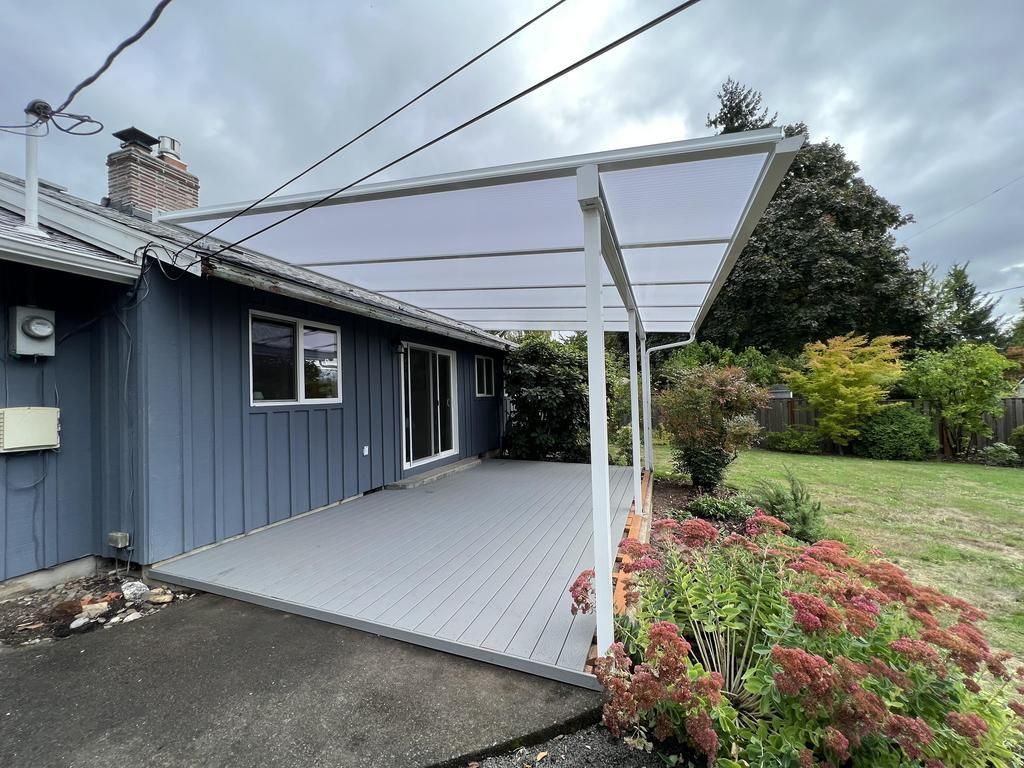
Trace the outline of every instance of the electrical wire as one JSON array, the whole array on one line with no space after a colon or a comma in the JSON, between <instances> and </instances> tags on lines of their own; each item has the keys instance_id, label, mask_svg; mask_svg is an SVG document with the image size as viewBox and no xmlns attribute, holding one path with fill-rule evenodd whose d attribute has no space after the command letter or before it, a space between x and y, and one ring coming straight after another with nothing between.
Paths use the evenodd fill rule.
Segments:
<instances>
[{"instance_id":1,"label":"electrical wire","mask_svg":"<svg viewBox=\"0 0 1024 768\"><path fill-rule=\"evenodd\" d=\"M1013 179L985 195L963 206L925 228L911 235L902 242L906 243L923 234L985 200L1024 178L1023 174Z\"/></svg>"},{"instance_id":2,"label":"electrical wire","mask_svg":"<svg viewBox=\"0 0 1024 768\"><path fill-rule=\"evenodd\" d=\"M1021 285L1013 286L1006 288L989 291L983 295L989 295L1002 293L1012 291L1024 289L1024 284Z\"/></svg>"},{"instance_id":3,"label":"electrical wire","mask_svg":"<svg viewBox=\"0 0 1024 768\"><path fill-rule=\"evenodd\" d=\"M0 126L0 131L11 134L24 136L28 136L27 130L42 122L44 127L44 132L38 135L39 139L50 134L50 121L36 121L38 122L22 126L14 127ZM18 130L14 128L21 128L25 130Z\"/></svg>"},{"instance_id":4,"label":"electrical wire","mask_svg":"<svg viewBox=\"0 0 1024 768\"><path fill-rule=\"evenodd\" d=\"M106 72L121 53L139 40L151 29L172 0L160 0L154 8L146 22L131 36L120 43L108 55L99 69L75 86L64 101L55 110L45 102L38 100L34 102L36 117L34 122L21 125L0 125L0 131L17 135L30 135L26 131L42 123L45 127L45 132L38 137L49 136L51 122L56 129L69 135L84 136L96 135L104 129L103 123L90 116L65 112L77 95L96 81ZM64 118L73 122L69 125L62 125L56 118ZM89 130L78 130L83 126L90 126Z\"/></svg>"},{"instance_id":5,"label":"electrical wire","mask_svg":"<svg viewBox=\"0 0 1024 768\"><path fill-rule=\"evenodd\" d=\"M335 149L243 209L233 214L227 219L179 249L175 257L237 218L243 215L321 165L410 107L500 46L520 33L563 4L567 0L558 0L504 36L385 116Z\"/></svg>"},{"instance_id":6,"label":"electrical wire","mask_svg":"<svg viewBox=\"0 0 1024 768\"><path fill-rule=\"evenodd\" d=\"M510 105L569 73L655 27L697 4L701 0L686 0L658 16L538 82L471 118L342 187L308 204L238 240L215 251L209 258L215 258L226 251L236 247L305 212L331 200L349 189L390 168Z\"/></svg>"},{"instance_id":7,"label":"electrical wire","mask_svg":"<svg viewBox=\"0 0 1024 768\"><path fill-rule=\"evenodd\" d=\"M109 54L98 70L74 87L61 105L54 110L55 113L62 113L83 90L98 80L109 68L117 57L126 49L142 38L154 25L169 4L172 0L160 0L154 8L146 22L131 36L124 40Z\"/></svg>"}]
</instances>

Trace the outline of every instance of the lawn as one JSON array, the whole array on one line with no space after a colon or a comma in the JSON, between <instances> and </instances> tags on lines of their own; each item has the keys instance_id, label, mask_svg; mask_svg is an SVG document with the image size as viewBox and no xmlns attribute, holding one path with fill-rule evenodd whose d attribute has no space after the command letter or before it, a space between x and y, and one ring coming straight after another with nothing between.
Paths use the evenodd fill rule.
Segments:
<instances>
[{"instance_id":1,"label":"lawn","mask_svg":"<svg viewBox=\"0 0 1024 768\"><path fill-rule=\"evenodd\" d=\"M989 613L988 631L993 644L1024 660L1024 470L943 463L891 462L832 456L807 456L755 450L743 453L729 471L727 483L740 490L751 487L761 479L784 479L787 467L802 480L827 509L827 523L836 536L860 547L877 547L916 578L968 600ZM659 473L671 471L669 448L659 445L657 468Z\"/></svg>"}]
</instances>

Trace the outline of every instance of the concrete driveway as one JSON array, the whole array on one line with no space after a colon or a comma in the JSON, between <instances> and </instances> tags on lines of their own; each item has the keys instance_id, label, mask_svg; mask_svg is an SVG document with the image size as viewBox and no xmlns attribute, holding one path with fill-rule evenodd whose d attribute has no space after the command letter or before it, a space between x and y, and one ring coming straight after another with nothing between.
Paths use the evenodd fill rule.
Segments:
<instances>
[{"instance_id":1,"label":"concrete driveway","mask_svg":"<svg viewBox=\"0 0 1024 768\"><path fill-rule=\"evenodd\" d=\"M0 649L0 765L10 768L53 766L82 768L113 765L176 766L333 766L412 766L463 765L472 757L526 738L534 742L572 724L595 721L602 697L597 693L317 621L210 595L201 595L129 625L93 632L50 645Z\"/></svg>"}]
</instances>

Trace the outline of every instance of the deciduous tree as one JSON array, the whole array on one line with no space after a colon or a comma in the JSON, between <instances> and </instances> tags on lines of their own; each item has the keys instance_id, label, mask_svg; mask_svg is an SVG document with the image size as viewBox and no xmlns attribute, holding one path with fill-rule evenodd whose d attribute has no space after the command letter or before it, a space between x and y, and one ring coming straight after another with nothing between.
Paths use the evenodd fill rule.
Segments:
<instances>
[{"instance_id":1,"label":"deciduous tree","mask_svg":"<svg viewBox=\"0 0 1024 768\"><path fill-rule=\"evenodd\" d=\"M806 362L803 370L792 370L786 373L786 379L794 391L804 397L817 413L817 428L822 437L830 440L841 448L859 436L861 426L867 418L879 412L890 389L903 373L900 350L895 345L906 337L880 336L870 340L865 336L848 334L807 345L804 351Z\"/></svg>"},{"instance_id":2,"label":"deciduous tree","mask_svg":"<svg viewBox=\"0 0 1024 768\"><path fill-rule=\"evenodd\" d=\"M910 268L905 248L896 245L893 232L912 220L859 176L859 166L847 157L842 146L827 140L815 143L808 141L798 154L714 304L700 334L703 338L737 351L749 346L795 354L807 343L852 332L869 335L898 334L918 338L931 311L924 292L923 270ZM721 89L719 114L708 118L708 125L724 133L773 125L775 117L761 107L761 93L729 80ZM808 131L805 124L787 126L788 136Z\"/></svg>"},{"instance_id":3,"label":"deciduous tree","mask_svg":"<svg viewBox=\"0 0 1024 768\"><path fill-rule=\"evenodd\" d=\"M990 344L961 343L944 352L926 351L920 353L909 367L902 385L909 392L932 403L938 410L947 441L954 453L966 452L975 436L991 436L992 431L984 418L986 414L999 415L1003 409L1001 397L1008 393L1009 383L1003 374L1016 366Z\"/></svg>"}]
</instances>

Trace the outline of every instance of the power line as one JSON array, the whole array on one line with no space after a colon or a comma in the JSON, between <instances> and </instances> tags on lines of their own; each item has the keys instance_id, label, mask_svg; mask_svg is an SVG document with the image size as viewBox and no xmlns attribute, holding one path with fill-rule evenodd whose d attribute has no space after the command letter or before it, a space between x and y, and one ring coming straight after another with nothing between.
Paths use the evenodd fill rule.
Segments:
<instances>
[{"instance_id":1,"label":"power line","mask_svg":"<svg viewBox=\"0 0 1024 768\"><path fill-rule=\"evenodd\" d=\"M701 0L686 0L655 18L636 28L551 75L451 129L426 142L344 186L308 204L238 240L217 250L209 256L213 258L295 217L336 197L347 190L409 158L519 100L666 21L697 4Z\"/></svg>"},{"instance_id":2,"label":"power line","mask_svg":"<svg viewBox=\"0 0 1024 768\"><path fill-rule=\"evenodd\" d=\"M46 102L39 99L33 100L26 109L26 114L33 114L35 118L33 122L17 125L0 125L0 131L20 135L29 135L25 132L41 123L45 126L45 132L39 136L49 135L51 124L59 131L72 135L94 135L103 130L103 124L87 115L71 113L65 111L79 93L99 79L110 67L116 58L127 48L142 38L154 25L162 13L172 0L160 0L154 8L146 22L131 36L120 43L108 55L98 70L75 86L61 105L54 109ZM71 124L61 124L57 118L66 118Z\"/></svg>"},{"instance_id":3,"label":"power line","mask_svg":"<svg viewBox=\"0 0 1024 768\"><path fill-rule=\"evenodd\" d=\"M488 47L393 111L283 183L216 226L180 248L175 254L176 256L217 231L238 217L243 215L335 156L429 94L491 52L563 4L567 0L558 0L551 5Z\"/></svg>"},{"instance_id":4,"label":"power line","mask_svg":"<svg viewBox=\"0 0 1024 768\"><path fill-rule=\"evenodd\" d=\"M97 80L107 71L114 61L123 51L142 38L154 25L171 0L159 0L146 22L131 36L124 40L109 54L98 70L74 87L62 104L52 112L62 113L72 102L78 94Z\"/></svg>"},{"instance_id":5,"label":"power line","mask_svg":"<svg viewBox=\"0 0 1024 768\"><path fill-rule=\"evenodd\" d=\"M935 222L924 229L920 230L904 240L905 243L936 227L954 217L985 200L1024 178L1024 173L983 196L967 204Z\"/></svg>"},{"instance_id":6,"label":"power line","mask_svg":"<svg viewBox=\"0 0 1024 768\"><path fill-rule=\"evenodd\" d=\"M983 295L989 295L1002 293L1017 290L1024 289L1024 284L1020 285L1006 288L989 291Z\"/></svg>"}]
</instances>

